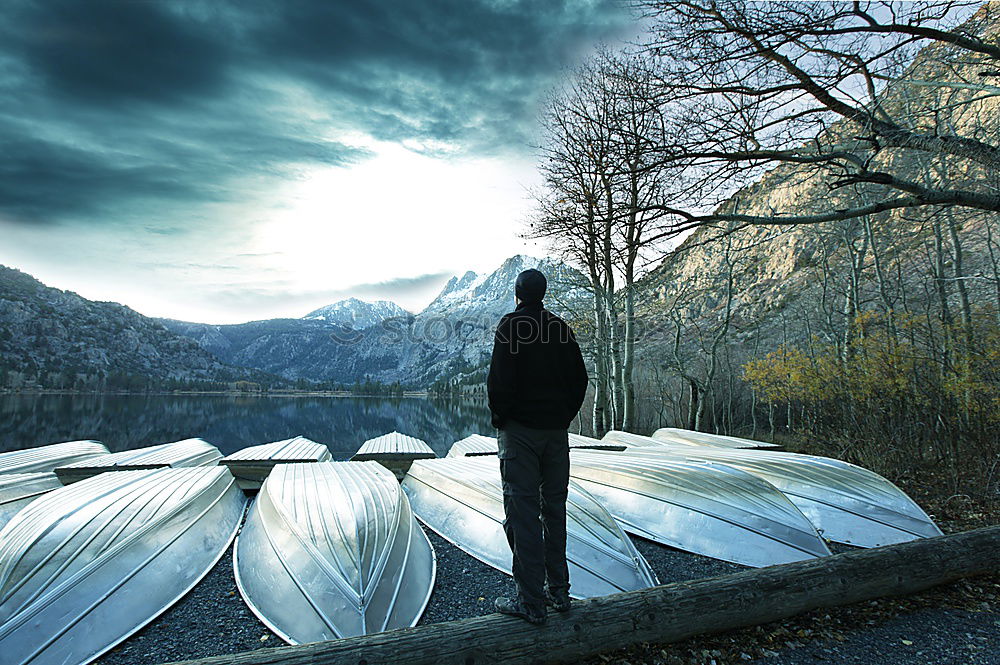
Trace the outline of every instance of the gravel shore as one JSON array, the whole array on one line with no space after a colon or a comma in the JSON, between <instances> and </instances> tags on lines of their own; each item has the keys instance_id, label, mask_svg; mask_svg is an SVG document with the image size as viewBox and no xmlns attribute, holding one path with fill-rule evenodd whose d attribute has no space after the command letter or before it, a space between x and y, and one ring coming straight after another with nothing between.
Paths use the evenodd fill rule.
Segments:
<instances>
[{"instance_id":1,"label":"gravel shore","mask_svg":"<svg viewBox=\"0 0 1000 665\"><path fill-rule=\"evenodd\" d=\"M691 641L652 652L633 650L592 659L591 663L662 663L666 665L717 664L752 661L774 665L802 665L828 661L842 664L901 665L913 663L1000 665L1000 604L986 601L976 611L944 606L922 606L910 612L873 619L835 633L826 640L821 632L800 635L772 626L769 634L758 628L745 638L761 648L746 647L741 651L710 644L704 650ZM101 665L146 665L240 652L284 644L250 612L238 593L232 571L232 554L230 550L193 590L160 617L97 661ZM498 595L508 595L515 591L510 577L471 557L431 531L427 531L437 555L437 583L420 624L427 624L492 613L492 601ZM640 538L632 538L662 583L716 576L736 572L745 567L665 547ZM834 546L838 552L851 548ZM778 634L782 640L768 639Z\"/></svg>"},{"instance_id":2,"label":"gravel shore","mask_svg":"<svg viewBox=\"0 0 1000 665\"><path fill-rule=\"evenodd\" d=\"M233 653L283 644L245 605L237 590L232 570L231 548L206 577L188 594L161 616L96 662L100 665L155 665L159 663ZM499 595L510 595L516 592L511 578L465 553L432 531L425 529L435 550L437 561L437 578L434 590L420 624L434 623L493 613L493 598ZM639 538L634 538L637 548L646 558L662 583L714 576L742 570L742 566L727 563L665 547Z\"/></svg>"}]
</instances>

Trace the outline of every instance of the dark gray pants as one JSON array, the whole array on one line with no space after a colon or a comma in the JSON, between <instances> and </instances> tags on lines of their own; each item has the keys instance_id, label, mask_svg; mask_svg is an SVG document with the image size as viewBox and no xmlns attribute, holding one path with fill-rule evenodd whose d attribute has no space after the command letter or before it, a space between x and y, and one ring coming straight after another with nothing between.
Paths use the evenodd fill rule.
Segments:
<instances>
[{"instance_id":1,"label":"dark gray pants","mask_svg":"<svg viewBox=\"0 0 1000 665\"><path fill-rule=\"evenodd\" d=\"M570 588L566 559L566 503L569 472L568 431L530 428L509 420L499 432L499 453L504 499L505 519L503 525L513 556L513 574L521 602L530 607L545 608L544 584L554 591Z\"/></svg>"}]
</instances>

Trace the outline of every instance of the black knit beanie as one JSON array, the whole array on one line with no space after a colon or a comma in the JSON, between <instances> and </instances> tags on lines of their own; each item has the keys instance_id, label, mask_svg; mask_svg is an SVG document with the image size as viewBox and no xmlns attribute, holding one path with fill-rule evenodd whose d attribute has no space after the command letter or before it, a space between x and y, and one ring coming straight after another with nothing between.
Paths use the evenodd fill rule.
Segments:
<instances>
[{"instance_id":1,"label":"black knit beanie","mask_svg":"<svg viewBox=\"0 0 1000 665\"><path fill-rule=\"evenodd\" d=\"M529 269L520 273L516 279L515 286L515 294L523 303L530 303L541 302L546 292L547 284L545 276L539 271L535 269Z\"/></svg>"}]
</instances>

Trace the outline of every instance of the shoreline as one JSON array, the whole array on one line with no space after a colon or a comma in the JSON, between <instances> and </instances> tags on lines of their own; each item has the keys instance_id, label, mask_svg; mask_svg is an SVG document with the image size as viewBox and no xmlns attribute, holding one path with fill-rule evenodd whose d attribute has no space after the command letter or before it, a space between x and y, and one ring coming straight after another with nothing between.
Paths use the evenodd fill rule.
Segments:
<instances>
[{"instance_id":1,"label":"shoreline","mask_svg":"<svg viewBox=\"0 0 1000 665\"><path fill-rule=\"evenodd\" d=\"M82 391L47 389L38 390L0 390L0 396L106 396L209 396L232 397L327 397L331 398L374 397L390 399L429 398L460 400L475 399L469 396L444 396L424 391L405 391L401 394L355 393L340 391L278 391L256 392L230 391L143 391L139 392L119 391Z\"/></svg>"}]
</instances>

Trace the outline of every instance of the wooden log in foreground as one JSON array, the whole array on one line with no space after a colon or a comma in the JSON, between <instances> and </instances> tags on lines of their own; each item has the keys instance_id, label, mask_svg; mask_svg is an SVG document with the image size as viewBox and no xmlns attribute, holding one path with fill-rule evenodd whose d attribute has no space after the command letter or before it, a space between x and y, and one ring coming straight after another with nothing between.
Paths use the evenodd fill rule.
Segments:
<instances>
[{"instance_id":1,"label":"wooden log in foreground","mask_svg":"<svg viewBox=\"0 0 1000 665\"><path fill-rule=\"evenodd\" d=\"M720 577L668 584L648 589L574 602L571 612L550 615L547 625L538 628L518 619L496 614L346 639L186 661L187 665L382 665L524 663L572 660L641 642L662 643L677 641L699 634L717 632L779 620L814 609L854 603L886 596L905 595L969 576L1000 570L1000 526L747 571Z\"/></svg>"}]
</instances>

